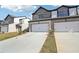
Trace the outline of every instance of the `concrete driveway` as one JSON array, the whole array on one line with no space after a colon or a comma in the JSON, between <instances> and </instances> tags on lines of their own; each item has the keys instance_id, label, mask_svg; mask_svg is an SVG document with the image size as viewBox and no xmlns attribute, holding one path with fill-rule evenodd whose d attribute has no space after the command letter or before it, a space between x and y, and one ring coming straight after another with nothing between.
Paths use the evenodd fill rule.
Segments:
<instances>
[{"instance_id":1,"label":"concrete driveway","mask_svg":"<svg viewBox=\"0 0 79 59\"><path fill-rule=\"evenodd\" d=\"M45 40L47 36L47 33L45 32L30 32L25 34L12 38L2 41L0 41L0 52L3 53L38 53L42 47L42 45L43 45Z\"/></svg>"},{"instance_id":2,"label":"concrete driveway","mask_svg":"<svg viewBox=\"0 0 79 59\"><path fill-rule=\"evenodd\" d=\"M58 52L63 53L79 53L79 32L55 32L55 36L57 47Z\"/></svg>"}]
</instances>

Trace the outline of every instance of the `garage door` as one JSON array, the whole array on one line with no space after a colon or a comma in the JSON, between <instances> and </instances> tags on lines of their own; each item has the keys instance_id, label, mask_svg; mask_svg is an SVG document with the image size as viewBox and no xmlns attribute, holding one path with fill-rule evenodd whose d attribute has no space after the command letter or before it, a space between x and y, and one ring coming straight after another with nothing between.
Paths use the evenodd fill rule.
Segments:
<instances>
[{"instance_id":1,"label":"garage door","mask_svg":"<svg viewBox=\"0 0 79 59\"><path fill-rule=\"evenodd\" d=\"M8 31L8 27L6 26L2 26L1 28L1 32L5 32L4 33Z\"/></svg>"},{"instance_id":2,"label":"garage door","mask_svg":"<svg viewBox=\"0 0 79 59\"><path fill-rule=\"evenodd\" d=\"M71 31L75 32L79 31L79 22L64 22L60 23L54 23L54 30L57 31Z\"/></svg>"},{"instance_id":3,"label":"garage door","mask_svg":"<svg viewBox=\"0 0 79 59\"><path fill-rule=\"evenodd\" d=\"M32 32L47 32L48 30L48 24L32 24Z\"/></svg>"}]
</instances>

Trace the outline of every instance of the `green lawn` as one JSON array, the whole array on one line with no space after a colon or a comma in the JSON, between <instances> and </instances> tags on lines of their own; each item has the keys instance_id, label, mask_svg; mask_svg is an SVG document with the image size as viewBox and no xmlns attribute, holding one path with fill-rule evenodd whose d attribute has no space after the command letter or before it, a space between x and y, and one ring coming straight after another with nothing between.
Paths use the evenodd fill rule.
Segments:
<instances>
[{"instance_id":1,"label":"green lawn","mask_svg":"<svg viewBox=\"0 0 79 59\"><path fill-rule=\"evenodd\" d=\"M52 32L50 33L49 33L47 38L46 41L45 41L43 46L40 52L41 53L57 53L57 49L55 40L54 33Z\"/></svg>"},{"instance_id":2,"label":"green lawn","mask_svg":"<svg viewBox=\"0 0 79 59\"><path fill-rule=\"evenodd\" d=\"M12 32L8 33L0 34L0 41L13 37L18 36L16 35L20 35L16 32Z\"/></svg>"},{"instance_id":3,"label":"green lawn","mask_svg":"<svg viewBox=\"0 0 79 59\"><path fill-rule=\"evenodd\" d=\"M0 41L5 40L9 38L15 37L16 36L21 35L27 32L29 32L29 28L25 29L24 31L18 32L12 32L1 34L0 35Z\"/></svg>"}]
</instances>

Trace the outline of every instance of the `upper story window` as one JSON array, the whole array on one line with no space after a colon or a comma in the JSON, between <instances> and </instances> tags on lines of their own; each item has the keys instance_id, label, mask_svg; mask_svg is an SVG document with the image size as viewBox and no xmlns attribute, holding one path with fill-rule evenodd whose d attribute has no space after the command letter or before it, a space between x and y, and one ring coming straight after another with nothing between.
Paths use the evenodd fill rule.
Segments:
<instances>
[{"instance_id":1,"label":"upper story window","mask_svg":"<svg viewBox=\"0 0 79 59\"><path fill-rule=\"evenodd\" d=\"M40 17L38 18L43 18L44 17L43 14L37 15Z\"/></svg>"},{"instance_id":2,"label":"upper story window","mask_svg":"<svg viewBox=\"0 0 79 59\"><path fill-rule=\"evenodd\" d=\"M39 19L45 18L49 18L48 14L39 14L38 17L39 15Z\"/></svg>"},{"instance_id":3,"label":"upper story window","mask_svg":"<svg viewBox=\"0 0 79 59\"><path fill-rule=\"evenodd\" d=\"M58 9L58 17L61 17L68 16L68 8L64 7L60 7L62 8Z\"/></svg>"},{"instance_id":4,"label":"upper story window","mask_svg":"<svg viewBox=\"0 0 79 59\"><path fill-rule=\"evenodd\" d=\"M76 8L70 8L69 11L69 15L72 16L77 15Z\"/></svg>"},{"instance_id":5,"label":"upper story window","mask_svg":"<svg viewBox=\"0 0 79 59\"><path fill-rule=\"evenodd\" d=\"M19 19L20 24L22 24L23 23L23 19Z\"/></svg>"},{"instance_id":6,"label":"upper story window","mask_svg":"<svg viewBox=\"0 0 79 59\"><path fill-rule=\"evenodd\" d=\"M56 18L57 16L57 11L52 11L52 18Z\"/></svg>"}]
</instances>

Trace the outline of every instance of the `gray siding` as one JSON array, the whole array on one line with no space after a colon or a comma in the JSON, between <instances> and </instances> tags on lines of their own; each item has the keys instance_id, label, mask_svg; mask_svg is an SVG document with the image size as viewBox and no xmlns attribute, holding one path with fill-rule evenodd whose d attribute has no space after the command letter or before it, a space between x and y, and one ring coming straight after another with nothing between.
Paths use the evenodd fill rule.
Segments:
<instances>
[{"instance_id":1,"label":"gray siding","mask_svg":"<svg viewBox=\"0 0 79 59\"><path fill-rule=\"evenodd\" d=\"M37 20L47 18L51 18L51 12L49 12L41 8L41 9L38 10L32 17L33 20Z\"/></svg>"},{"instance_id":2,"label":"gray siding","mask_svg":"<svg viewBox=\"0 0 79 59\"><path fill-rule=\"evenodd\" d=\"M5 19L5 23L9 24L14 23L14 17L9 16Z\"/></svg>"}]
</instances>

